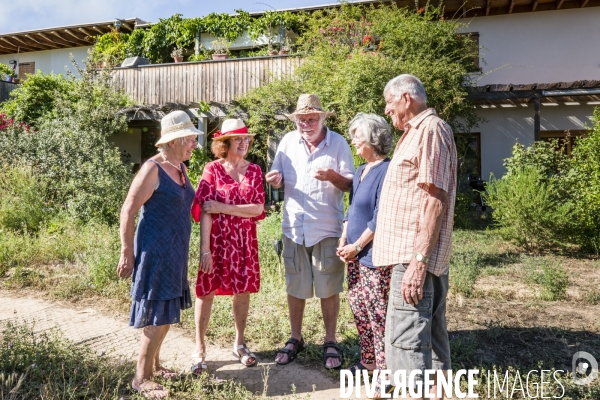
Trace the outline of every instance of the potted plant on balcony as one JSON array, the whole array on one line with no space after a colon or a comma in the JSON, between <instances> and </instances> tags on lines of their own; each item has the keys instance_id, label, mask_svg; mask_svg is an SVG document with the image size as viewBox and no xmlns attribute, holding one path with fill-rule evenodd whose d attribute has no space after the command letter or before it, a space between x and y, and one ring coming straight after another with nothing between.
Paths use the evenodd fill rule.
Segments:
<instances>
[{"instance_id":1,"label":"potted plant on balcony","mask_svg":"<svg viewBox=\"0 0 600 400\"><path fill-rule=\"evenodd\" d=\"M286 37L282 47L278 54L282 55L289 54L291 50L291 45L288 37Z\"/></svg>"},{"instance_id":2,"label":"potted plant on balcony","mask_svg":"<svg viewBox=\"0 0 600 400\"><path fill-rule=\"evenodd\" d=\"M184 49L180 47L175 47L171 53L171 57L174 59L175 63L178 63L183 62L183 55Z\"/></svg>"},{"instance_id":3,"label":"potted plant on balcony","mask_svg":"<svg viewBox=\"0 0 600 400\"><path fill-rule=\"evenodd\" d=\"M271 57L272 56L278 55L278 53L277 49L274 48L271 42L269 42L268 45L268 53Z\"/></svg>"},{"instance_id":4,"label":"potted plant on balcony","mask_svg":"<svg viewBox=\"0 0 600 400\"><path fill-rule=\"evenodd\" d=\"M214 60L221 60L229 58L229 47L231 46L231 42L229 42L224 38L219 38L211 42L211 46L213 51L212 58Z\"/></svg>"}]
</instances>

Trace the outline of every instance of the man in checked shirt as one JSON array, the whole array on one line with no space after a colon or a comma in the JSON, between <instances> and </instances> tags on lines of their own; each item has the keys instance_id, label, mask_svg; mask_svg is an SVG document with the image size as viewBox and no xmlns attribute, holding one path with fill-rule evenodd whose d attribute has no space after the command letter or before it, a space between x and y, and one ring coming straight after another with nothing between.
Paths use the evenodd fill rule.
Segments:
<instances>
[{"instance_id":1,"label":"man in checked shirt","mask_svg":"<svg viewBox=\"0 0 600 400\"><path fill-rule=\"evenodd\" d=\"M449 263L452 244L452 232L456 187L457 155L452 131L449 125L438 117L435 110L427 107L427 97L422 83L417 77L406 74L395 77L387 83L383 93L386 102L385 113L390 116L395 127L404 132L396 147L382 188L373 251L373 264L379 266L394 265L390 286L390 296L387 313L385 334L387 367L393 372L405 369L407 378L413 370L421 370L416 380L424 381L426 369L438 371L433 377L434 386L421 385L422 395L436 389L437 374L444 373L451 368L449 343L445 318Z\"/></svg>"}]
</instances>

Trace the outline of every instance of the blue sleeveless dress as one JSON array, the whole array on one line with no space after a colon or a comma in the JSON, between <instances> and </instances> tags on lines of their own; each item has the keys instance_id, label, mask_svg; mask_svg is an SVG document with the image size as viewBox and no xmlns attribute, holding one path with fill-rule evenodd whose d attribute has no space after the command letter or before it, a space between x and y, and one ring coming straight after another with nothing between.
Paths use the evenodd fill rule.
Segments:
<instances>
[{"instance_id":1,"label":"blue sleeveless dress","mask_svg":"<svg viewBox=\"0 0 600 400\"><path fill-rule=\"evenodd\" d=\"M181 309L191 308L192 304L188 281L188 255L191 230L190 210L195 193L186 174L186 188L175 182L154 160L148 160L157 164L159 176L159 186L148 200L142 207L134 241L135 264L133 274L131 292L132 303L129 325L139 329L150 324L156 326L180 322Z\"/></svg>"}]
</instances>

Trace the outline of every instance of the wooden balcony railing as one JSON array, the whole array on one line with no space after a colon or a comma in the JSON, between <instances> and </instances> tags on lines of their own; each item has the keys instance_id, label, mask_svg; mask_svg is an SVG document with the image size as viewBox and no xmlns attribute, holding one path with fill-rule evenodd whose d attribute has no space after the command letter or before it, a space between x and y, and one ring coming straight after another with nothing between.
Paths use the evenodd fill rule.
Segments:
<instances>
[{"instance_id":1,"label":"wooden balcony railing","mask_svg":"<svg viewBox=\"0 0 600 400\"><path fill-rule=\"evenodd\" d=\"M226 103L246 93L251 89L262 85L274 79L278 79L287 74L291 74L301 61L299 57L281 56L230 59L219 61L207 61L150 65L134 67L117 68L113 71L117 87L122 88L137 104L144 105L174 103L186 104L202 100Z\"/></svg>"}]
</instances>

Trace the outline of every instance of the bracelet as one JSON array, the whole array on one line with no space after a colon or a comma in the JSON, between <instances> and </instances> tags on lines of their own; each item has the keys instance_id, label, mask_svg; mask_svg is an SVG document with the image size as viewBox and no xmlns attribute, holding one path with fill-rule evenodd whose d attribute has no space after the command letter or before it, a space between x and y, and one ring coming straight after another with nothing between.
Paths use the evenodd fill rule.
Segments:
<instances>
[{"instance_id":1,"label":"bracelet","mask_svg":"<svg viewBox=\"0 0 600 400\"><path fill-rule=\"evenodd\" d=\"M205 252L201 252L201 256L208 255L206 254L211 254L211 252L209 251Z\"/></svg>"}]
</instances>

